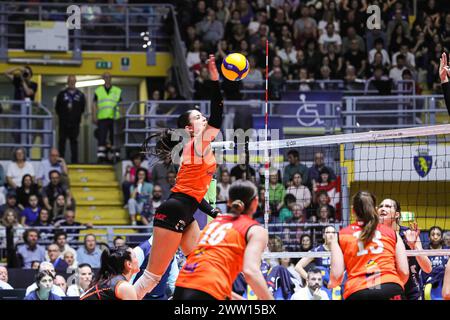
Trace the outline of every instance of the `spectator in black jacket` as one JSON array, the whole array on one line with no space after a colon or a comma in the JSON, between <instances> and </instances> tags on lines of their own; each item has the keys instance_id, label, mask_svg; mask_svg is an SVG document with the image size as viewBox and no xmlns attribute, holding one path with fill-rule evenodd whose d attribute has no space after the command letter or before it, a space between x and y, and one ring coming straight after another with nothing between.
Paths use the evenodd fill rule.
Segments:
<instances>
[{"instance_id":1,"label":"spectator in black jacket","mask_svg":"<svg viewBox=\"0 0 450 320\"><path fill-rule=\"evenodd\" d=\"M442 55L440 61L439 75L441 80L441 84L445 102L449 115L450 117L450 86L449 82L450 74L450 68L448 64L447 55L446 53L442 53Z\"/></svg>"},{"instance_id":2,"label":"spectator in black jacket","mask_svg":"<svg viewBox=\"0 0 450 320\"><path fill-rule=\"evenodd\" d=\"M76 77L73 75L69 75L67 79L68 87L60 92L58 94L55 106L55 110L59 120L59 135L58 148L61 155L64 159L66 140L70 139L71 155L71 163L78 163L78 138L80 129L81 117L85 110L86 102L85 96L80 90L76 89Z\"/></svg>"}]
</instances>

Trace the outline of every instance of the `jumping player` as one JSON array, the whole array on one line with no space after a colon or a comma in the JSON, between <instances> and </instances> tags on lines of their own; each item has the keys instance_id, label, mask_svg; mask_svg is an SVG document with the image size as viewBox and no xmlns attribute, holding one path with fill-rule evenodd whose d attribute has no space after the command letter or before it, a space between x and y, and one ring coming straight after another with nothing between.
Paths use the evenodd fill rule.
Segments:
<instances>
[{"instance_id":1,"label":"jumping player","mask_svg":"<svg viewBox=\"0 0 450 320\"><path fill-rule=\"evenodd\" d=\"M391 199L384 199L378 207L378 214L380 223L394 230L401 238L405 246L406 250L423 250L421 241L419 235L421 231L417 228L417 224L412 224L412 228L403 227L399 224L401 213L400 203L398 201ZM408 261L410 274L408 281L405 285L405 295L407 300L423 300L423 285L420 273L421 270L426 273L430 273L432 270L432 265L430 259L426 256L418 256L416 257L408 257Z\"/></svg>"},{"instance_id":2,"label":"jumping player","mask_svg":"<svg viewBox=\"0 0 450 320\"><path fill-rule=\"evenodd\" d=\"M348 279L345 285L344 299L383 300L399 300L404 299L404 284L408 281L409 273L405 247L402 241L392 229L380 224L375 206L376 201L375 196L368 192L360 191L353 198L353 210L358 221L339 231L339 238L332 239L331 248L331 267L329 287L337 286L342 282L344 271L347 270Z\"/></svg>"},{"instance_id":3,"label":"jumping player","mask_svg":"<svg viewBox=\"0 0 450 320\"><path fill-rule=\"evenodd\" d=\"M138 262L135 254L133 250L125 246L120 247L109 250L104 250L101 256L101 266L97 276L91 285L91 286L80 298L80 300L137 300L136 292L130 281L133 275L139 272Z\"/></svg>"},{"instance_id":4,"label":"jumping player","mask_svg":"<svg viewBox=\"0 0 450 320\"><path fill-rule=\"evenodd\" d=\"M223 99L220 91L219 80L219 75L215 64L214 55L210 55L208 65L211 82L211 114L208 122L203 114L196 110L190 110L181 115L177 121L178 128L190 137L188 142L183 145L182 149L181 166L177 176L176 183L172 189L168 200L157 209L154 217L153 244L146 270L134 285L139 300L141 299L157 285L179 246L185 255L189 254L196 245L200 232L199 226L193 216L205 196L216 169L216 161L210 145L220 130L222 122L223 107ZM160 135L155 148L155 154L161 161L176 154L174 148L179 146L180 142L174 135L181 133L167 130Z\"/></svg>"},{"instance_id":5,"label":"jumping player","mask_svg":"<svg viewBox=\"0 0 450 320\"><path fill-rule=\"evenodd\" d=\"M238 298L232 291L233 282L242 270L245 279L259 299L266 300L274 300L270 292L260 268L262 254L268 243L268 232L255 221L252 217L258 205L257 188L249 181L238 180L230 186L228 204L231 208L230 213L220 214L205 227L201 233L199 243L193 252L189 255L185 264L179 274L174 295L174 300L225 300Z\"/></svg>"}]
</instances>

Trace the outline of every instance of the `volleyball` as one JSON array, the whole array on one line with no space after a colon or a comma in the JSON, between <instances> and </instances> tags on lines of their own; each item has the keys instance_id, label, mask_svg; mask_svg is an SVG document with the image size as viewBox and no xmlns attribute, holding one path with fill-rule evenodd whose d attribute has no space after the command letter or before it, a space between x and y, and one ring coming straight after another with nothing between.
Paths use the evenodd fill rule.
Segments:
<instances>
[{"instance_id":1,"label":"volleyball","mask_svg":"<svg viewBox=\"0 0 450 320\"><path fill-rule=\"evenodd\" d=\"M245 56L239 53L233 53L226 56L221 65L221 69L223 76L229 80L234 81L238 81L244 79L247 75L249 71L249 65L248 61Z\"/></svg>"}]
</instances>

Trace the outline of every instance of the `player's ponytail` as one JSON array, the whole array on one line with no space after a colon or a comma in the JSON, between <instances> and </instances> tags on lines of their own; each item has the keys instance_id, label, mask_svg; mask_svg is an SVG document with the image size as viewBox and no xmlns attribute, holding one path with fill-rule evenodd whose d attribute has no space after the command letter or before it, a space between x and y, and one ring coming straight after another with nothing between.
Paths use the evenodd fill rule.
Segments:
<instances>
[{"instance_id":1,"label":"player's ponytail","mask_svg":"<svg viewBox=\"0 0 450 320\"><path fill-rule=\"evenodd\" d=\"M356 215L358 220L363 223L363 229L360 236L360 240L364 243L371 241L378 225L379 219L376 210L375 206L376 200L375 196L369 192L365 191L359 191L353 198L353 209Z\"/></svg>"},{"instance_id":2,"label":"player's ponytail","mask_svg":"<svg viewBox=\"0 0 450 320\"><path fill-rule=\"evenodd\" d=\"M146 138L142 145L142 153L148 156L148 155L156 157L160 161L171 160L167 162L169 164L173 162L172 155L172 151L182 140L181 135L175 136L175 129L166 129L161 132L155 133ZM190 124L190 113L196 109L192 109L185 112L178 117L177 121L177 125L178 129L183 129Z\"/></svg>"},{"instance_id":3,"label":"player's ponytail","mask_svg":"<svg viewBox=\"0 0 450 320\"><path fill-rule=\"evenodd\" d=\"M243 213L245 213L250 207L253 200L257 195L257 189L255 185L251 182L247 180L237 180L230 186L229 193L229 200L231 203L230 207L230 212L237 217Z\"/></svg>"},{"instance_id":4,"label":"player's ponytail","mask_svg":"<svg viewBox=\"0 0 450 320\"><path fill-rule=\"evenodd\" d=\"M101 259L101 266L98 272L97 276L91 285L92 286L101 282L108 281L114 276L122 274L125 268L124 264L126 260L132 261L131 253L128 250L128 246L121 246L121 247L110 249L111 250L106 249L102 252Z\"/></svg>"}]
</instances>

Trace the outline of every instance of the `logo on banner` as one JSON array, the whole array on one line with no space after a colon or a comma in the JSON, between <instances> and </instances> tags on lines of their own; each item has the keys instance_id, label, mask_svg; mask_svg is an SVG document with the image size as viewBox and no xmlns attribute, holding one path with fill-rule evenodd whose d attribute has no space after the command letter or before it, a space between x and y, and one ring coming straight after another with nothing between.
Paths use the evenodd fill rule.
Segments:
<instances>
[{"instance_id":1,"label":"logo on banner","mask_svg":"<svg viewBox=\"0 0 450 320\"><path fill-rule=\"evenodd\" d=\"M420 148L417 150L418 154L418 155L414 157L414 166L416 171L419 175L422 178L428 175L432 167L432 156L429 155L429 149L425 148Z\"/></svg>"}]
</instances>

